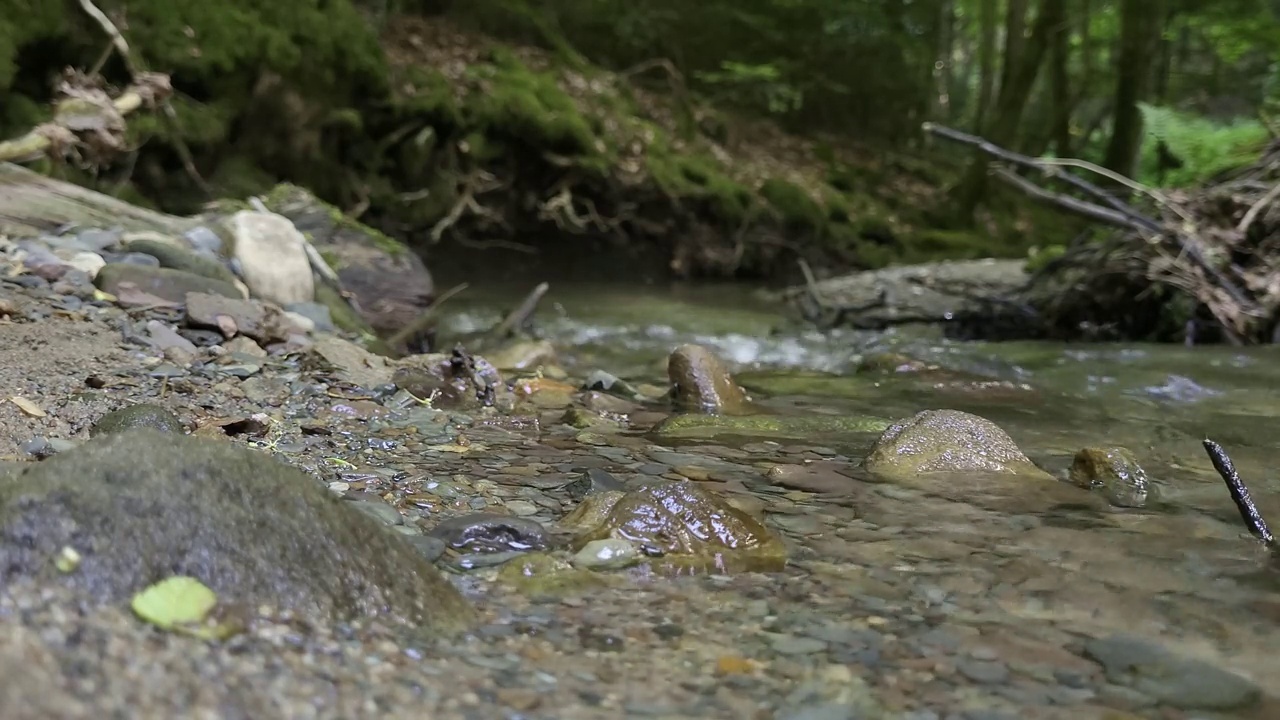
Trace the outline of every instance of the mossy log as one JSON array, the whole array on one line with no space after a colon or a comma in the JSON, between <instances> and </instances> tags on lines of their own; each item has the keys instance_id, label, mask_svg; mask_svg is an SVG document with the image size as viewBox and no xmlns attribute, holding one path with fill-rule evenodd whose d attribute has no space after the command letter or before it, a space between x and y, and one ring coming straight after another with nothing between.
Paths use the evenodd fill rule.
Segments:
<instances>
[{"instance_id":1,"label":"mossy log","mask_svg":"<svg viewBox=\"0 0 1280 720\"><path fill-rule=\"evenodd\" d=\"M809 283L774 294L773 299L791 302L807 320L825 327L843 326L864 329L880 329L901 324L944 324L969 322L1004 315L1009 308L1007 298L1014 296L1029 280L1024 261L986 259L894 267L852 274Z\"/></svg>"},{"instance_id":2,"label":"mossy log","mask_svg":"<svg viewBox=\"0 0 1280 720\"><path fill-rule=\"evenodd\" d=\"M104 194L69 183L50 178L14 164L0 162L0 234L14 237L31 236L54 231L63 226L72 225L87 227L118 228L127 231L151 231L174 235L180 234L198 224L198 220L170 215L138 207Z\"/></svg>"}]
</instances>

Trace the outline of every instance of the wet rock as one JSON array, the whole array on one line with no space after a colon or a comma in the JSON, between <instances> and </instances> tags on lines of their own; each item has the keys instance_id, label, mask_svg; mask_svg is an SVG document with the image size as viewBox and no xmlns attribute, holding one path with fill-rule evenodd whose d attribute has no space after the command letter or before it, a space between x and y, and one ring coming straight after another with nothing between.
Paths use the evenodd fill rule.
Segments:
<instances>
[{"instance_id":1,"label":"wet rock","mask_svg":"<svg viewBox=\"0 0 1280 720\"><path fill-rule=\"evenodd\" d=\"M498 582L512 587L527 597L566 595L600 587L609 583L610 576L574 567L569 562L544 553L526 553L504 564L499 571L497 577Z\"/></svg>"},{"instance_id":2,"label":"wet rock","mask_svg":"<svg viewBox=\"0 0 1280 720\"><path fill-rule=\"evenodd\" d=\"M1122 447L1111 447L1099 448L1091 447L1080 450L1075 456L1069 474L1070 480L1081 488L1099 490L1112 504L1123 507L1144 507L1153 488L1147 475L1131 451Z\"/></svg>"},{"instance_id":3,"label":"wet rock","mask_svg":"<svg viewBox=\"0 0 1280 720\"><path fill-rule=\"evenodd\" d=\"M148 430L134 430L98 438L0 482L0 583L32 578L63 585L90 606L121 603L157 579L177 574L196 577L228 602L270 606L331 619L374 617L412 622L434 630L455 630L474 621L474 612L453 586L406 541L334 496L307 474L236 444ZM83 558L74 573L59 573L49 560L69 545Z\"/></svg>"},{"instance_id":4,"label":"wet rock","mask_svg":"<svg viewBox=\"0 0 1280 720\"><path fill-rule=\"evenodd\" d=\"M475 513L441 521L428 535L444 541L449 547L476 552L490 552L539 550L548 546L547 530L538 521L493 513Z\"/></svg>"},{"instance_id":5,"label":"wet rock","mask_svg":"<svg viewBox=\"0 0 1280 720\"><path fill-rule=\"evenodd\" d=\"M572 499L580 501L588 496L607 492L624 490L624 484L610 473L602 469L596 468L589 468L580 478L567 485L565 489Z\"/></svg>"},{"instance_id":6,"label":"wet rock","mask_svg":"<svg viewBox=\"0 0 1280 720\"><path fill-rule=\"evenodd\" d=\"M580 549L592 541L611 538L630 542L650 558L650 565L656 570L675 573L704 572L776 571L785 566L785 550L780 538L759 521L692 482L677 482L641 488L624 493L606 492L590 496L561 522L562 527L579 529L573 541L574 547Z\"/></svg>"},{"instance_id":7,"label":"wet rock","mask_svg":"<svg viewBox=\"0 0 1280 720\"><path fill-rule=\"evenodd\" d=\"M1031 462L1002 429L984 418L957 410L927 410L893 424L879 437L864 465L870 472L890 476L912 476L924 473L984 473L1012 474L1045 479L1051 477Z\"/></svg>"},{"instance_id":8,"label":"wet rock","mask_svg":"<svg viewBox=\"0 0 1280 720\"><path fill-rule=\"evenodd\" d=\"M717 415L681 414L671 416L655 426L654 431L659 437L680 438L713 438L725 435L767 438L804 439L823 434L875 433L884 431L891 424L882 418L850 416L818 415L794 416L762 415Z\"/></svg>"},{"instance_id":9,"label":"wet rock","mask_svg":"<svg viewBox=\"0 0 1280 720\"><path fill-rule=\"evenodd\" d=\"M737 414L750 411L750 403L745 391L736 383L724 362L708 349L700 345L686 344L676 348L668 358L668 375L676 405L685 409L710 413Z\"/></svg>"},{"instance_id":10,"label":"wet rock","mask_svg":"<svg viewBox=\"0 0 1280 720\"><path fill-rule=\"evenodd\" d=\"M189 293L203 293L238 299L243 298L238 289L232 284L183 271L166 268L108 262L99 272L94 283L99 289L118 296L132 288L172 303L182 304Z\"/></svg>"},{"instance_id":11,"label":"wet rock","mask_svg":"<svg viewBox=\"0 0 1280 720\"><path fill-rule=\"evenodd\" d=\"M177 240L149 237L131 239L125 243L124 249L130 252L146 254L156 258L160 266L183 271L235 285L237 277L222 263L212 257L200 254L184 247Z\"/></svg>"},{"instance_id":12,"label":"wet rock","mask_svg":"<svg viewBox=\"0 0 1280 720\"><path fill-rule=\"evenodd\" d=\"M896 373L918 373L926 371L938 371L939 367L899 353L888 352L870 354L863 358L856 368L856 372L863 373L880 373L885 374Z\"/></svg>"},{"instance_id":13,"label":"wet rock","mask_svg":"<svg viewBox=\"0 0 1280 720\"><path fill-rule=\"evenodd\" d=\"M498 370L532 370L544 365L556 363L556 351L549 341L518 340L499 347L485 351L485 356Z\"/></svg>"},{"instance_id":14,"label":"wet rock","mask_svg":"<svg viewBox=\"0 0 1280 720\"><path fill-rule=\"evenodd\" d=\"M590 541L574 554L572 561L575 567L598 570L620 569L637 563L644 557L634 544L625 540L612 538Z\"/></svg>"},{"instance_id":15,"label":"wet rock","mask_svg":"<svg viewBox=\"0 0 1280 720\"><path fill-rule=\"evenodd\" d=\"M579 407L569 407L565 412L560 421L577 429L617 429L621 426L619 422L602 416L595 412Z\"/></svg>"},{"instance_id":16,"label":"wet rock","mask_svg":"<svg viewBox=\"0 0 1280 720\"><path fill-rule=\"evenodd\" d=\"M834 463L810 463L805 465L783 464L771 466L765 473L765 477L771 484L791 489L822 494L849 493L859 485L850 476L839 472L844 468Z\"/></svg>"},{"instance_id":17,"label":"wet rock","mask_svg":"<svg viewBox=\"0 0 1280 720\"><path fill-rule=\"evenodd\" d=\"M516 380L513 389L516 397L539 409L558 409L565 408L571 404L577 388L570 384L543 377Z\"/></svg>"},{"instance_id":18,"label":"wet rock","mask_svg":"<svg viewBox=\"0 0 1280 720\"><path fill-rule=\"evenodd\" d=\"M579 399L585 409L598 413L607 413L621 416L630 414L642 409L639 404L610 394L593 390L589 390L581 394Z\"/></svg>"},{"instance_id":19,"label":"wet rock","mask_svg":"<svg viewBox=\"0 0 1280 720\"><path fill-rule=\"evenodd\" d=\"M238 263L241 276L253 295L283 306L295 303L313 301L315 294L315 283L304 237L287 218L274 213L245 210L236 213L224 221L233 239L232 258Z\"/></svg>"},{"instance_id":20,"label":"wet rock","mask_svg":"<svg viewBox=\"0 0 1280 720\"><path fill-rule=\"evenodd\" d=\"M167 408L154 404L140 403L115 410L105 415L94 424L90 431L90 437L99 437L105 435L143 428L155 430L160 432L181 434L185 432L185 428L179 419Z\"/></svg>"},{"instance_id":21,"label":"wet rock","mask_svg":"<svg viewBox=\"0 0 1280 720\"><path fill-rule=\"evenodd\" d=\"M1261 690L1251 681L1204 662L1180 657L1162 647L1135 637L1114 635L1109 637L1092 639L1085 644L1084 655L1102 665L1110 682L1128 687L1177 708L1191 710L1232 710L1246 708L1261 699Z\"/></svg>"}]
</instances>

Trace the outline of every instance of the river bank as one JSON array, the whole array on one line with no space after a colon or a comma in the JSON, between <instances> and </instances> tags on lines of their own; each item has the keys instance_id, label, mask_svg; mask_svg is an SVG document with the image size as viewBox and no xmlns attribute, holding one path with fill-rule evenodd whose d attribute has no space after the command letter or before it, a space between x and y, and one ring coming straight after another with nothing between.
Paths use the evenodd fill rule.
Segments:
<instances>
[{"instance_id":1,"label":"river bank","mask_svg":"<svg viewBox=\"0 0 1280 720\"><path fill-rule=\"evenodd\" d=\"M189 311L143 303L123 307L64 276L50 282L9 264L1 288L0 352L8 396L0 408L6 472L23 472L103 445L88 434L112 411L147 402L171 411L184 432L294 466L355 516L368 516L441 570L479 615L465 635L408 633L388 620L333 621L267 605L239 610L244 629L228 641L203 641L151 628L120 603L90 603L58 574L8 578L0 610L6 717L85 717L118 710L199 716L421 716L452 718L760 717L765 718L1266 718L1276 714L1276 698L1258 694L1280 675L1272 651L1278 594L1265 554L1247 536L1197 442L1206 427L1230 448L1270 516L1280 495L1267 476L1275 441L1258 433L1273 412L1271 362L1244 353L953 344L927 334L764 332L771 319L725 289L718 299L652 289L563 288L550 293L535 325L551 349L492 355L504 367L536 354L536 363L505 371L499 393L515 404L499 412L430 395L386 363L317 331L294 331L282 342L246 338L244 318L192 326ZM671 485L689 482L761 520L787 549L785 570L682 575L591 566L569 548L530 552L593 494ZM936 406L968 410L1001 424L1040 467L1062 475L1079 448L1101 442L1129 445L1152 476L1159 501L1144 508L1120 508L1070 483L984 475L884 479L863 466L885 423ZM667 353L690 340L724 353L771 425L711 418L695 433L664 430ZM521 293L484 287L444 320L440 331L460 336L493 322ZM266 506L260 517L292 517L290 509ZM220 549L245 540L228 534Z\"/></svg>"}]
</instances>

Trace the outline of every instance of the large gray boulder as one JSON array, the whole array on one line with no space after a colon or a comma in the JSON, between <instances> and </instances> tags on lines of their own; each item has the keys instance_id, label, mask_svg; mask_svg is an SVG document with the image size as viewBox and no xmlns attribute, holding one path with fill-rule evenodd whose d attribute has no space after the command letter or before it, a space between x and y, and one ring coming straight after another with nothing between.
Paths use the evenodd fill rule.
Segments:
<instances>
[{"instance_id":1,"label":"large gray boulder","mask_svg":"<svg viewBox=\"0 0 1280 720\"><path fill-rule=\"evenodd\" d=\"M474 620L474 612L457 590L403 538L387 531L377 521L331 495L313 478L264 454L223 441L141 429L103 436L18 472L0 473L0 588L25 579L66 584L90 606L126 601L136 592L170 575L191 575L213 589L220 599L254 606L267 605L334 620L371 617L407 621L433 631L459 630ZM83 559L73 571L63 574L53 563L65 546L76 550Z\"/></svg>"}]
</instances>

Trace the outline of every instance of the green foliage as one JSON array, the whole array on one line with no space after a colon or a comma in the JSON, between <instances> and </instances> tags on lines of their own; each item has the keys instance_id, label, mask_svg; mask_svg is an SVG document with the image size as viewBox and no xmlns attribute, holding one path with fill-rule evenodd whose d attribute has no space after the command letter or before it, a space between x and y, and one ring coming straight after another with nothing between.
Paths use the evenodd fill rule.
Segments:
<instances>
[{"instance_id":1,"label":"green foliage","mask_svg":"<svg viewBox=\"0 0 1280 720\"><path fill-rule=\"evenodd\" d=\"M1188 186L1202 182L1221 172L1253 162L1269 138L1267 130L1257 120L1237 120L1228 124L1165 107L1140 104L1143 115L1146 134L1141 161L1142 181L1152 183L1158 182L1156 147L1159 142L1164 142L1170 152L1182 162L1182 168L1171 169L1161 183L1168 186Z\"/></svg>"},{"instance_id":2,"label":"green foliage","mask_svg":"<svg viewBox=\"0 0 1280 720\"><path fill-rule=\"evenodd\" d=\"M783 72L775 64L749 64L730 61L724 61L719 71L695 72L695 77L706 85L727 88L724 96L740 105L763 107L773 114L785 114L800 110L803 105L803 91L786 82Z\"/></svg>"},{"instance_id":3,"label":"green foliage","mask_svg":"<svg viewBox=\"0 0 1280 720\"><path fill-rule=\"evenodd\" d=\"M491 63L473 66L468 72L484 83L484 89L470 98L464 109L465 119L470 126L514 137L538 148L569 155L591 155L604 152L591 123L571 97L562 90L555 74L533 72L515 57L505 52L497 52Z\"/></svg>"},{"instance_id":4,"label":"green foliage","mask_svg":"<svg viewBox=\"0 0 1280 720\"><path fill-rule=\"evenodd\" d=\"M647 168L652 179L662 190L671 196L704 201L714 217L731 226L736 226L753 217L758 206L755 195L751 190L728 175L727 170L711 157L686 151L682 152L672 148L660 129L652 126L651 131L655 133L655 141L650 145L647 155Z\"/></svg>"},{"instance_id":5,"label":"green foliage","mask_svg":"<svg viewBox=\"0 0 1280 720\"><path fill-rule=\"evenodd\" d=\"M785 223L793 228L821 235L827 224L827 214L823 207L810 196L804 189L789 181L779 178L770 178L763 183L760 190L761 195L777 210Z\"/></svg>"},{"instance_id":6,"label":"green foliage","mask_svg":"<svg viewBox=\"0 0 1280 720\"><path fill-rule=\"evenodd\" d=\"M376 35L351 0L279 0L270 3L253 0L128 0L102 3L102 10L128 17L128 30L134 49L148 65L174 74L180 82L199 82L214 87L267 69L295 81L312 95L346 95L356 90L377 92L385 85L386 71Z\"/></svg>"},{"instance_id":7,"label":"green foliage","mask_svg":"<svg viewBox=\"0 0 1280 720\"><path fill-rule=\"evenodd\" d=\"M14 78L19 55L23 48L37 41L55 36L64 31L63 3L50 0L0 0L0 91L8 90Z\"/></svg>"}]
</instances>

